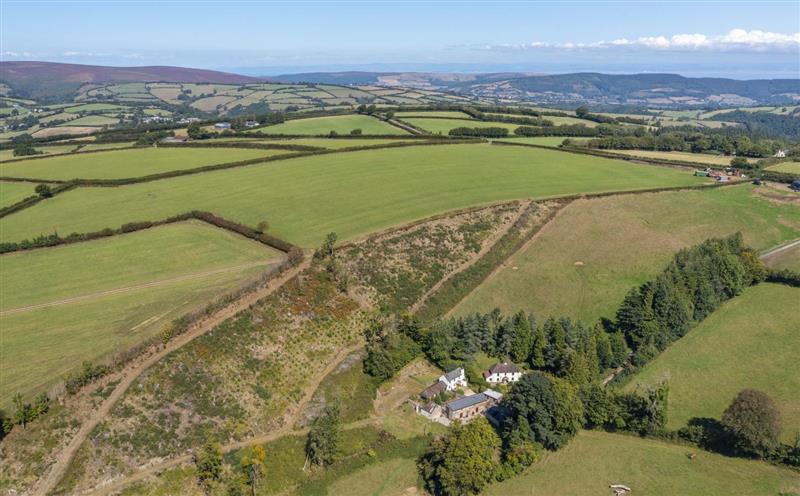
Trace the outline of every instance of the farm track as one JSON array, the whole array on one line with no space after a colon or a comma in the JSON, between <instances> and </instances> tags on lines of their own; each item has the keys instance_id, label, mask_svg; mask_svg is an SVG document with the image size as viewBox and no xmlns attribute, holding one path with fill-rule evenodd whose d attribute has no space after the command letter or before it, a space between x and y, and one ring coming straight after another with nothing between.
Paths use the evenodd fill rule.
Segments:
<instances>
[{"instance_id":1,"label":"farm track","mask_svg":"<svg viewBox=\"0 0 800 496\"><path fill-rule=\"evenodd\" d=\"M770 258L782 252L793 248L800 245L800 239L797 239L790 242L770 249L761 254L759 257L760 258L765 261Z\"/></svg>"},{"instance_id":2,"label":"farm track","mask_svg":"<svg viewBox=\"0 0 800 496\"><path fill-rule=\"evenodd\" d=\"M518 254L523 252L529 248L542 234L562 213L572 202L571 201L558 207L556 211L545 224L540 227L537 231L516 250L512 253L501 263L491 271L481 283L463 296L460 301L464 300L481 286L492 279L501 271L507 268L510 260ZM452 309L445 315L450 316Z\"/></svg>"},{"instance_id":3,"label":"farm track","mask_svg":"<svg viewBox=\"0 0 800 496\"><path fill-rule=\"evenodd\" d=\"M0 311L0 317L45 308L67 304L82 301L92 300L108 296L116 295L138 290L162 286L164 285L220 274L261 266L273 265L275 262L260 261L247 264L182 275L170 278L153 281L145 283L92 293L44 303Z\"/></svg>"},{"instance_id":4,"label":"farm track","mask_svg":"<svg viewBox=\"0 0 800 496\"><path fill-rule=\"evenodd\" d=\"M409 310L412 314L416 313L426 301L442 287L451 278L469 268L486 255L495 245L515 224L529 206L531 202L522 202L515 215L504 227L491 235L478 252L470 256L468 260L439 280L415 302Z\"/></svg>"},{"instance_id":5,"label":"farm track","mask_svg":"<svg viewBox=\"0 0 800 496\"><path fill-rule=\"evenodd\" d=\"M309 267L311 260L307 260L296 267L290 269L277 278L269 282L266 286L246 295L210 316L197 323L184 333L176 337L159 350L132 363L122 373L119 383L111 393L83 424L63 450L55 456L55 460L48 473L44 475L32 489L32 494L46 495L51 493L63 477L78 450L95 427L106 417L136 379L147 369L169 354L202 335L208 332L229 318L234 316L259 300L271 294L285 283Z\"/></svg>"},{"instance_id":6,"label":"farm track","mask_svg":"<svg viewBox=\"0 0 800 496\"><path fill-rule=\"evenodd\" d=\"M166 470L191 461L193 454L187 453L147 467L125 478L117 480L85 493L95 495L106 495ZM328 375L334 371L338 365L352 353L363 347L363 342L338 351L334 358L316 378L304 388L301 400L295 405L293 415L302 412L313 397L320 385ZM221 451L225 453L248 447L254 444L262 444L273 441L283 436L303 434L308 432L309 428L293 429L294 422L286 422L283 426L268 433L239 441L222 446ZM372 422L375 419L367 419L356 423L351 428Z\"/></svg>"}]
</instances>

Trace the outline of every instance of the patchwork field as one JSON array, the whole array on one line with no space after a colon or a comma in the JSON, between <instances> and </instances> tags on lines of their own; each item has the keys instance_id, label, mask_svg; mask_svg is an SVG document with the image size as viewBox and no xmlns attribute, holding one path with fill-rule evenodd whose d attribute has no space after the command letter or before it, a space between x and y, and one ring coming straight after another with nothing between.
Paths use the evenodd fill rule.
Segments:
<instances>
[{"instance_id":1,"label":"patchwork field","mask_svg":"<svg viewBox=\"0 0 800 496\"><path fill-rule=\"evenodd\" d=\"M576 201L559 213L528 246L508 260L502 268L469 295L452 312L461 315L476 311L485 312L498 307L509 313L522 309L535 312L540 318L564 315L592 322L601 317L611 318L628 290L658 273L678 249L695 244L709 237L728 235L741 230L747 243L757 249L765 249L800 236L800 208L795 205L772 202L754 194L751 185L739 185L703 191L658 193Z\"/></svg>"},{"instance_id":2,"label":"patchwork field","mask_svg":"<svg viewBox=\"0 0 800 496\"><path fill-rule=\"evenodd\" d=\"M401 111L394 114L396 117L404 119L408 117L430 117L449 118L468 119L472 119L471 115L458 111Z\"/></svg>"},{"instance_id":3,"label":"patchwork field","mask_svg":"<svg viewBox=\"0 0 800 496\"><path fill-rule=\"evenodd\" d=\"M636 494L651 496L672 496L680 494L691 494L709 496L756 496L790 494L800 491L800 474L789 469L776 467L763 462L732 458L700 451L694 459L688 459L687 453L697 451L689 447L664 443L656 440L592 431L584 431L558 452L548 452L524 474L492 486L486 491L486 495L553 495L588 496L612 494L609 484L625 484Z\"/></svg>"},{"instance_id":4,"label":"patchwork field","mask_svg":"<svg viewBox=\"0 0 800 496\"><path fill-rule=\"evenodd\" d=\"M4 363L3 379L0 383L0 407L7 406L16 391L27 394L40 390L79 365L82 360L95 360L113 351L121 351L149 337L167 321L260 273L281 257L279 253L260 244L196 221L191 221L93 241L0 256L3 278L0 288L0 326L3 330L3 346L0 350L0 361Z\"/></svg>"},{"instance_id":5,"label":"patchwork field","mask_svg":"<svg viewBox=\"0 0 800 496\"><path fill-rule=\"evenodd\" d=\"M34 196L36 194L34 190L36 184L23 182L0 181L0 208L14 204L30 196Z\"/></svg>"},{"instance_id":6,"label":"patchwork field","mask_svg":"<svg viewBox=\"0 0 800 496\"><path fill-rule=\"evenodd\" d=\"M697 153L656 151L646 150L605 150L609 152L622 155L659 159L694 162L705 165L724 166L729 166L731 161L732 157Z\"/></svg>"},{"instance_id":7,"label":"patchwork field","mask_svg":"<svg viewBox=\"0 0 800 496\"><path fill-rule=\"evenodd\" d=\"M498 127L508 129L510 134L517 128L520 127L520 124L512 124L500 122L493 122L481 121L470 119L447 119L416 117L410 118L402 118L403 121L413 126L434 134L440 134L447 135L450 130L459 127L482 128Z\"/></svg>"},{"instance_id":8,"label":"patchwork field","mask_svg":"<svg viewBox=\"0 0 800 496\"><path fill-rule=\"evenodd\" d=\"M774 166L769 167L768 169L780 172L784 172L789 173L796 174L800 175L800 162L791 161L789 162L782 162Z\"/></svg>"},{"instance_id":9,"label":"patchwork field","mask_svg":"<svg viewBox=\"0 0 800 496\"><path fill-rule=\"evenodd\" d=\"M328 231L336 231L342 240L441 212L483 203L530 197L538 198L580 193L705 184L708 180L674 169L630 164L626 162L539 149L476 144L386 149L308 157L113 188L79 188L60 195L13 215L0 219L0 230L4 241L26 239L55 229L63 233L93 231L134 221L160 219L193 209L205 210L253 226L264 220L270 221L270 233L304 246L316 246Z\"/></svg>"},{"instance_id":10,"label":"patchwork field","mask_svg":"<svg viewBox=\"0 0 800 496\"><path fill-rule=\"evenodd\" d=\"M344 115L340 116L318 117L290 120L280 124L253 129L252 131L270 134L303 135L326 135L333 131L339 134L348 134L355 129L362 129L362 134L371 135L400 135L408 133L402 129L398 128L376 118L364 115Z\"/></svg>"},{"instance_id":11,"label":"patchwork field","mask_svg":"<svg viewBox=\"0 0 800 496\"><path fill-rule=\"evenodd\" d=\"M750 388L764 391L774 399L781 413L784 442L791 443L800 430L800 354L800 312L796 312L800 296L800 289L782 285L764 283L747 289L742 295L728 302L642 369L625 388L633 389L639 384L652 384L666 377L670 382L668 428L677 429L684 426L691 417L710 417L719 419L725 409L741 389Z\"/></svg>"},{"instance_id":12,"label":"patchwork field","mask_svg":"<svg viewBox=\"0 0 800 496\"><path fill-rule=\"evenodd\" d=\"M424 144L427 140L380 139L382 138L370 139L366 138L362 139L356 138L304 138L282 139L230 138L217 138L214 142L235 142L269 144L298 145L310 146L331 149L339 149L352 147L375 146L403 143L403 144L412 143Z\"/></svg>"},{"instance_id":13,"label":"patchwork field","mask_svg":"<svg viewBox=\"0 0 800 496\"><path fill-rule=\"evenodd\" d=\"M109 151L99 153L66 155L4 164L0 165L0 176L58 180L83 179L114 179L138 177L169 171L191 169L211 165L277 155L288 152L281 150L241 149L227 148L166 148L162 147Z\"/></svg>"}]
</instances>

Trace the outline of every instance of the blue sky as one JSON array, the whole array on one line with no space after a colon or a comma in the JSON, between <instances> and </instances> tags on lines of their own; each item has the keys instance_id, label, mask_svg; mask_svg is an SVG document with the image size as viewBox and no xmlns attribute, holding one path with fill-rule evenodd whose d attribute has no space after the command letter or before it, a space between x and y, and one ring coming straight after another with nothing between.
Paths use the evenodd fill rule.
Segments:
<instances>
[{"instance_id":1,"label":"blue sky","mask_svg":"<svg viewBox=\"0 0 800 496\"><path fill-rule=\"evenodd\" d=\"M608 72L675 72L691 75L714 75L744 78L769 77L800 77L800 3L796 1L647 1L407 2L131 1L1 1L0 41L3 60L39 60L116 65L178 65L231 70L255 74L320 70L424 70L566 72L585 70Z\"/></svg>"}]
</instances>

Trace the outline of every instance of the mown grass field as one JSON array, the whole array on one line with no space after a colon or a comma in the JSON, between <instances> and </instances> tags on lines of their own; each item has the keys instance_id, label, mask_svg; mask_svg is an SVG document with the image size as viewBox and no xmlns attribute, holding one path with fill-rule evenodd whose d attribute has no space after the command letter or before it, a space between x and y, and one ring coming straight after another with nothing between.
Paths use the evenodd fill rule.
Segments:
<instances>
[{"instance_id":1,"label":"mown grass field","mask_svg":"<svg viewBox=\"0 0 800 496\"><path fill-rule=\"evenodd\" d=\"M785 172L795 174L800 174L800 162L791 161L789 162L782 162L776 165L772 166L767 169L780 172Z\"/></svg>"},{"instance_id":2,"label":"mown grass field","mask_svg":"<svg viewBox=\"0 0 800 496\"><path fill-rule=\"evenodd\" d=\"M260 244L196 221L191 221L83 243L8 254L0 256L3 282L0 286L0 326L3 344L0 353L3 379L0 383L0 407L6 406L16 391L27 394L40 390L79 365L82 360L96 360L111 352L123 350L150 336L168 320L210 300L216 295L267 269L267 265L280 259L279 253ZM27 306L60 303L31 309ZM70 301L63 300L76 297L85 297Z\"/></svg>"},{"instance_id":3,"label":"mown grass field","mask_svg":"<svg viewBox=\"0 0 800 496\"><path fill-rule=\"evenodd\" d=\"M348 134L355 129L361 129L363 134L370 135L398 135L409 134L405 131L373 117L353 114L349 115L307 118L290 120L280 124L253 129L254 132L260 132L270 134L303 135L326 135L333 131L340 134Z\"/></svg>"},{"instance_id":4,"label":"mown grass field","mask_svg":"<svg viewBox=\"0 0 800 496\"><path fill-rule=\"evenodd\" d=\"M58 126L106 126L118 124L120 119L100 115L87 115L70 121Z\"/></svg>"},{"instance_id":5,"label":"mown grass field","mask_svg":"<svg viewBox=\"0 0 800 496\"><path fill-rule=\"evenodd\" d=\"M737 458L727 458L720 455L698 451L691 447L669 444L661 441L595 431L583 431L560 451L547 453L523 474L487 488L486 495L510 496L523 495L540 496L553 495L592 496L612 494L609 484L623 484L629 486L634 494L653 496L697 495L710 496L759 496L785 494L793 494L800 491L800 474L789 469L781 468L762 462ZM687 457L690 451L698 454L694 460Z\"/></svg>"},{"instance_id":6,"label":"mown grass field","mask_svg":"<svg viewBox=\"0 0 800 496\"><path fill-rule=\"evenodd\" d=\"M0 208L8 206L18 202L30 196L36 195L35 190L35 184L24 182L0 181Z\"/></svg>"},{"instance_id":7,"label":"mown grass field","mask_svg":"<svg viewBox=\"0 0 800 496\"><path fill-rule=\"evenodd\" d=\"M487 128L496 127L508 129L510 135L516 128L520 127L520 124L512 124L500 122L493 122L481 121L470 119L447 119L416 117L401 119L405 122L430 133L447 135L451 129L462 127L477 128Z\"/></svg>"},{"instance_id":8,"label":"mown grass field","mask_svg":"<svg viewBox=\"0 0 800 496\"><path fill-rule=\"evenodd\" d=\"M463 112L457 111L402 111L400 112L395 112L395 116L402 119L409 117L433 117L448 118L473 119L470 115Z\"/></svg>"},{"instance_id":9,"label":"mown grass field","mask_svg":"<svg viewBox=\"0 0 800 496\"><path fill-rule=\"evenodd\" d=\"M397 148L306 157L114 188L81 188L67 192L13 215L0 219L0 231L3 241L24 239L56 230L61 233L93 231L134 221L163 218L193 209L206 210L252 226L267 219L272 234L307 247L316 246L329 231L337 232L342 240L441 212L483 203L529 197L548 197L587 192L615 191L668 186L688 186L704 184L708 181L674 169L630 164L626 162L539 149L479 144Z\"/></svg>"},{"instance_id":10,"label":"mown grass field","mask_svg":"<svg viewBox=\"0 0 800 496\"><path fill-rule=\"evenodd\" d=\"M623 155L658 159L695 162L702 165L729 166L731 161L732 157L698 153L657 151L647 150L605 150L608 152Z\"/></svg>"},{"instance_id":11,"label":"mown grass field","mask_svg":"<svg viewBox=\"0 0 800 496\"><path fill-rule=\"evenodd\" d=\"M629 289L656 275L678 250L712 237L742 232L746 243L761 250L800 236L800 209L797 205L775 203L754 194L750 184L699 191L668 192L576 201L566 207L556 218L543 228L538 237L522 251L516 254L497 272L463 300L452 312L461 315L475 311L489 311L496 307L512 312L522 309L536 313L541 318L564 315L592 322L601 317L613 318L615 311Z\"/></svg>"},{"instance_id":12,"label":"mown grass field","mask_svg":"<svg viewBox=\"0 0 800 496\"><path fill-rule=\"evenodd\" d=\"M223 148L165 148L164 147L109 151L87 154L77 154L31 160L0 165L0 175L12 177L61 180L80 179L115 179L139 177L168 171L190 169L210 165L270 156L288 152L281 150L241 149Z\"/></svg>"},{"instance_id":13,"label":"mown grass field","mask_svg":"<svg viewBox=\"0 0 800 496\"><path fill-rule=\"evenodd\" d=\"M765 283L748 289L744 293L728 302L642 369L625 388L633 389L640 384L653 384L664 378L669 378L670 392L668 411L668 428L677 429L684 426L691 417L710 417L718 419L739 391L746 388L758 389L770 395L781 412L784 442L791 442L800 431L800 324L800 289L782 285Z\"/></svg>"}]
</instances>

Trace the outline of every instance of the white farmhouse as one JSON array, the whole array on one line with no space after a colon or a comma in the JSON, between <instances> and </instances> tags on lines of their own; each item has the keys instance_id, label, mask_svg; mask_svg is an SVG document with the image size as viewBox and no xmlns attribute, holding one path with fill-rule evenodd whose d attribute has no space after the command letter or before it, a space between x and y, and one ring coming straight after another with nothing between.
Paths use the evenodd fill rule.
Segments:
<instances>
[{"instance_id":1,"label":"white farmhouse","mask_svg":"<svg viewBox=\"0 0 800 496\"><path fill-rule=\"evenodd\" d=\"M517 366L512 363L503 362L505 363L498 363L492 366L488 371L483 374L486 381L490 383L507 383L519 381L522 376L522 371Z\"/></svg>"},{"instance_id":2,"label":"white farmhouse","mask_svg":"<svg viewBox=\"0 0 800 496\"><path fill-rule=\"evenodd\" d=\"M463 368L457 368L439 377L439 382L444 384L446 391L454 391L460 387L465 387L468 385Z\"/></svg>"}]
</instances>

